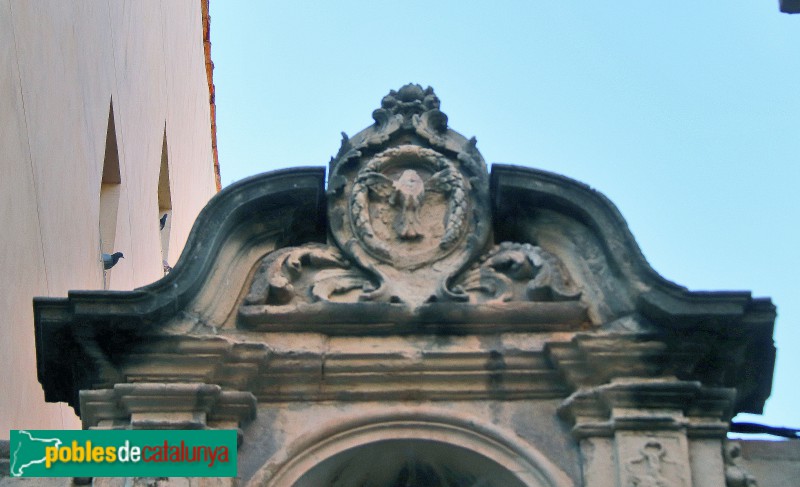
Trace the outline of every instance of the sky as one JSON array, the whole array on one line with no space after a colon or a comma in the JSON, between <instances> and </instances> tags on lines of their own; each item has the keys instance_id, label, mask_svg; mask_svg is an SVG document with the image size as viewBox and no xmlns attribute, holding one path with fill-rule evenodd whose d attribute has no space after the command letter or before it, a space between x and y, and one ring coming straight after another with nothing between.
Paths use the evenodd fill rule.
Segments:
<instances>
[{"instance_id":1,"label":"sky","mask_svg":"<svg viewBox=\"0 0 800 487\"><path fill-rule=\"evenodd\" d=\"M219 157L224 188L242 178L270 170L301 166L325 166L338 149L342 131L352 135L372 124L371 114L385 94L410 82L434 87L451 128L468 137L475 136L485 161L533 167L566 175L602 191L619 208L650 265L664 277L692 290L748 290L758 297L770 296L778 308L775 336L778 354L772 393L763 416L740 415L737 419L800 428L800 327L800 196L796 190L800 172L800 15L780 14L777 1L730 0L650 2L439 1L371 2L364 1L274 2L214 0L210 4Z\"/></svg>"}]
</instances>

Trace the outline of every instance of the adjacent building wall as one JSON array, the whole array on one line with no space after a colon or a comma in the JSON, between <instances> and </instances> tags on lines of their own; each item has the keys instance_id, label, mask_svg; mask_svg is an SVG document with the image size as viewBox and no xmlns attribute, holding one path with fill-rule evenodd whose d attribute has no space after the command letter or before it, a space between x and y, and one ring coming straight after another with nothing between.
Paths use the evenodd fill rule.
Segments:
<instances>
[{"instance_id":1,"label":"adjacent building wall","mask_svg":"<svg viewBox=\"0 0 800 487\"><path fill-rule=\"evenodd\" d=\"M37 382L31 301L34 296L64 296L71 289L132 289L163 277L162 235L168 243L167 263L174 266L197 214L217 190L210 130L209 90L204 52L201 0L127 1L0 0L0 228L4 229L0 241L0 386L0 439L8 437L9 428L80 428L80 423L69 406L44 403L42 388ZM113 249L126 255L105 277L101 260L101 182L115 156L119 162L119 184L104 196L105 233L113 233ZM159 218L164 212L164 195L159 209L159 176L162 160L167 164L170 211L166 237L159 229Z\"/></svg>"},{"instance_id":2,"label":"adjacent building wall","mask_svg":"<svg viewBox=\"0 0 800 487\"><path fill-rule=\"evenodd\" d=\"M800 444L800 440L776 441L750 440L752 441L740 441L741 451L741 456L737 463L755 477L759 487L779 487L796 485L800 484Z\"/></svg>"}]
</instances>

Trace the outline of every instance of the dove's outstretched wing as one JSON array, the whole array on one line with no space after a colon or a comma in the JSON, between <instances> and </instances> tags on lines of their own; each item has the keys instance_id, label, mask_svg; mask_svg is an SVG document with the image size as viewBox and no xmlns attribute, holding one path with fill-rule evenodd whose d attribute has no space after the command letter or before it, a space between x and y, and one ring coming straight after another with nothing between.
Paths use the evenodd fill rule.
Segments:
<instances>
[{"instance_id":1,"label":"dove's outstretched wing","mask_svg":"<svg viewBox=\"0 0 800 487\"><path fill-rule=\"evenodd\" d=\"M458 171L451 167L447 167L435 173L425 182L425 190L432 192L443 193L448 201L448 210L446 218L446 229L439 246L444 249L448 248L456 242L461 234L461 230L464 226L467 209L467 204L465 196L464 180Z\"/></svg>"},{"instance_id":2,"label":"dove's outstretched wing","mask_svg":"<svg viewBox=\"0 0 800 487\"><path fill-rule=\"evenodd\" d=\"M377 172L370 171L358 177L358 182L367 187L369 191L377 195L382 198L389 198L394 191L393 180Z\"/></svg>"},{"instance_id":3,"label":"dove's outstretched wing","mask_svg":"<svg viewBox=\"0 0 800 487\"><path fill-rule=\"evenodd\" d=\"M425 190L428 191L443 193L450 193L460 181L459 177L450 168L446 168L433 174L425 183Z\"/></svg>"}]
</instances>

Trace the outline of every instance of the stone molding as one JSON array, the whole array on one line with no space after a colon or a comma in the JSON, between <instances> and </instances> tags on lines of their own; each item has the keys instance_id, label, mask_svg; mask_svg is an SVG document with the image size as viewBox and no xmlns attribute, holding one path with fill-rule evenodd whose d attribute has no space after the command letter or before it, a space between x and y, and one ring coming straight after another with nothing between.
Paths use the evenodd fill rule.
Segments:
<instances>
[{"instance_id":1,"label":"stone molding","mask_svg":"<svg viewBox=\"0 0 800 487\"><path fill-rule=\"evenodd\" d=\"M83 427L87 429L180 429L237 428L256 417L256 399L250 392L224 391L217 385L197 383L123 383L114 385L112 389L83 390L80 395Z\"/></svg>"},{"instance_id":2,"label":"stone molding","mask_svg":"<svg viewBox=\"0 0 800 487\"><path fill-rule=\"evenodd\" d=\"M227 390L250 391L261 403L299 401L422 400L533 399L565 397L571 391L544 354L541 339L528 335L512 335L502 339L507 343L488 347L467 338L454 338L448 347L435 347L435 340L416 337L398 337L386 344L377 337L369 341L358 339L357 345L370 349L356 347L356 338L315 344L310 339L301 351L277 344L238 343L219 337L153 337L128 352L127 361L118 366L118 374L108 382L97 383L94 387L105 389L128 387L120 382L143 383L213 383ZM512 346L514 340L529 341L528 345Z\"/></svg>"},{"instance_id":3,"label":"stone molding","mask_svg":"<svg viewBox=\"0 0 800 487\"><path fill-rule=\"evenodd\" d=\"M692 437L725 438L736 393L734 389L705 387L699 382L663 378L659 379L619 379L598 387L578 390L568 397L559 408L559 415L573 425L572 433L578 439L589 437L611 437L622 431L678 431Z\"/></svg>"},{"instance_id":4,"label":"stone molding","mask_svg":"<svg viewBox=\"0 0 800 487\"><path fill-rule=\"evenodd\" d=\"M493 164L490 182L494 221L503 221L503 228L496 228L496 240L507 240L512 235L521 240L520 227L533 222L537 214L546 209L569 216L584 224L598 236L612 271L621 273L624 286L639 287L638 291L632 293L635 297L635 306L642 308L643 314L655 322L677 328L689 329L700 325L717 328L734 322L746 325L756 331L768 327L775 317L775 307L768 298L755 298L747 291L691 291L664 278L648 264L618 209L602 194L585 184L558 174L511 165ZM603 322L617 317L603 317Z\"/></svg>"},{"instance_id":5,"label":"stone molding","mask_svg":"<svg viewBox=\"0 0 800 487\"><path fill-rule=\"evenodd\" d=\"M687 334L656 331L648 333L578 333L568 342L552 341L545 346L547 356L568 383L573 390L591 388L625 379L650 378L670 378L686 381L696 381L707 387L737 389L732 408L738 410L754 398L765 393L761 382L744 380L739 371L746 368L752 372L753 364L741 364L742 357L746 355L741 341L727 339L714 334Z\"/></svg>"},{"instance_id":6,"label":"stone molding","mask_svg":"<svg viewBox=\"0 0 800 487\"><path fill-rule=\"evenodd\" d=\"M444 333L465 334L492 334L510 332L582 331L590 326L585 307L577 302L516 303L513 308L495 304L448 303L424 304L412 310L403 305L390 303L310 303L286 310L260 305L243 307L239 312L241 326L248 329L267 332L320 332L331 336L365 335L438 334Z\"/></svg>"}]
</instances>

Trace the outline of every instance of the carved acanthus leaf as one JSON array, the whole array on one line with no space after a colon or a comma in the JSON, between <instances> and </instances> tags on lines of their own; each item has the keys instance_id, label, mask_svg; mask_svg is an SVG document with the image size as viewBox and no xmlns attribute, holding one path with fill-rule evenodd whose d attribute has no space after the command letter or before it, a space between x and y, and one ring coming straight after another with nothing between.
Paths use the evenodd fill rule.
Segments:
<instances>
[{"instance_id":1,"label":"carved acanthus leaf","mask_svg":"<svg viewBox=\"0 0 800 487\"><path fill-rule=\"evenodd\" d=\"M484 256L470 269L454 281L454 294L465 296L467 301L476 302L498 303L512 301L575 301L580 299L581 293L558 258L538 247L525 243L504 242L496 246Z\"/></svg>"},{"instance_id":2,"label":"carved acanthus leaf","mask_svg":"<svg viewBox=\"0 0 800 487\"><path fill-rule=\"evenodd\" d=\"M279 250L265 257L252 282L250 290L244 301L244 305L285 305L299 299L306 302L322 299L322 295L314 290L316 276L324 272L325 279L331 280L335 274L347 275L352 282L353 271L349 270L350 264L335 247L318 244L308 244L301 247L292 247ZM335 292L337 287L333 286L331 290ZM363 277L362 282L369 282Z\"/></svg>"},{"instance_id":3,"label":"carved acanthus leaf","mask_svg":"<svg viewBox=\"0 0 800 487\"><path fill-rule=\"evenodd\" d=\"M335 269L326 269L317 273L314 278L314 282L309 288L309 292L312 301L316 302L323 301L346 301L363 300L365 294L373 291L371 284L362 271L352 268L347 270ZM355 299L352 298L355 291Z\"/></svg>"}]
</instances>

